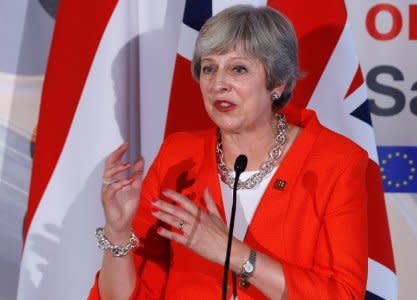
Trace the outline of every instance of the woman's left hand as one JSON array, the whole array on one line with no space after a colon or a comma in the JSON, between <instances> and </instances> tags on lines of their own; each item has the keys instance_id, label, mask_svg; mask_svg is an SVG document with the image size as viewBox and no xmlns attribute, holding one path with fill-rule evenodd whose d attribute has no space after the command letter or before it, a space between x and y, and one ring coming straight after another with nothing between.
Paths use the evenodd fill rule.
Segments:
<instances>
[{"instance_id":1,"label":"woman's left hand","mask_svg":"<svg viewBox=\"0 0 417 300\"><path fill-rule=\"evenodd\" d=\"M166 189L161 193L179 205L174 205L160 199L158 199L152 202L153 206L152 213L156 218L180 230L180 232L174 232L162 227L158 227L158 234L164 237L184 245L203 257L219 264L223 264L225 257L227 245L228 233L227 227L224 223L207 188L203 196L207 206L207 211L203 211L185 196L172 190Z\"/></svg>"}]
</instances>

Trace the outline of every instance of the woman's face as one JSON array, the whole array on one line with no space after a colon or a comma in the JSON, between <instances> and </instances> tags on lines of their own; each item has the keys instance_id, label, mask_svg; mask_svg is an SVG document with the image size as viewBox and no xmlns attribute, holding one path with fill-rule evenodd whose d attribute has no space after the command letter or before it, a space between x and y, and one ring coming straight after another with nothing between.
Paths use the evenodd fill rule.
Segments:
<instances>
[{"instance_id":1,"label":"woman's face","mask_svg":"<svg viewBox=\"0 0 417 300\"><path fill-rule=\"evenodd\" d=\"M266 76L263 65L258 59L251 57L242 50L237 49L229 50L226 54L212 54L202 57L201 63L200 82L200 86L206 111L214 122L222 131L232 133L242 133L262 129L266 126L271 127L272 114L271 91L266 90Z\"/></svg>"}]
</instances>

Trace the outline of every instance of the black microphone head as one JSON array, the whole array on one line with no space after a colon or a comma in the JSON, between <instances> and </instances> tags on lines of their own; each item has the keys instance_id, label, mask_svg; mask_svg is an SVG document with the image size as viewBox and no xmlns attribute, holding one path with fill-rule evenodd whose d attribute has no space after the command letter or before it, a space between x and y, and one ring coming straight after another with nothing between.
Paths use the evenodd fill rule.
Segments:
<instances>
[{"instance_id":1,"label":"black microphone head","mask_svg":"<svg viewBox=\"0 0 417 300\"><path fill-rule=\"evenodd\" d=\"M236 158L234 166L234 172L235 170L236 174L239 174L245 171L245 168L246 170L248 160L246 156L242 154L241 154Z\"/></svg>"}]
</instances>

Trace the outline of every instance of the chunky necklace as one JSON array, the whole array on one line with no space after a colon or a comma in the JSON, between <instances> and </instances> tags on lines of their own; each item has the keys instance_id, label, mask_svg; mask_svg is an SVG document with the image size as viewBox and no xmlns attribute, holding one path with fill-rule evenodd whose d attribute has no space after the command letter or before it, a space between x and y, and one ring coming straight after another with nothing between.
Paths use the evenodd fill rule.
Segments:
<instances>
[{"instance_id":1,"label":"chunky necklace","mask_svg":"<svg viewBox=\"0 0 417 300\"><path fill-rule=\"evenodd\" d=\"M269 152L268 159L261 164L259 171L254 174L244 181L239 180L237 185L237 189L251 189L261 182L273 169L277 165L278 161L281 156L283 152L281 148L286 142L287 138L286 133L287 127L288 129L288 124L283 114L277 113L276 117L278 121L277 128L277 134L275 138L275 143ZM224 155L221 136L219 130L218 135L216 152L218 167L218 171L221 177L221 180L231 188L233 188L235 178L229 174L232 172L227 167L224 161Z\"/></svg>"}]
</instances>

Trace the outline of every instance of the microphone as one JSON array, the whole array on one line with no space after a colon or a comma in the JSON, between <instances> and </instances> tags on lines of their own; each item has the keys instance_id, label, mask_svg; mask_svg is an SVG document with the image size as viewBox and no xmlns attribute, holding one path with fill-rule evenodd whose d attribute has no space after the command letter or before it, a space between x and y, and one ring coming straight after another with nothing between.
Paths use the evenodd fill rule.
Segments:
<instances>
[{"instance_id":1,"label":"microphone","mask_svg":"<svg viewBox=\"0 0 417 300\"><path fill-rule=\"evenodd\" d=\"M238 180L238 176L240 176L242 172L246 169L248 160L246 156L242 154L241 154L236 158L234 166L234 170L236 173L235 181L235 185L237 184Z\"/></svg>"},{"instance_id":2,"label":"microphone","mask_svg":"<svg viewBox=\"0 0 417 300\"><path fill-rule=\"evenodd\" d=\"M236 204L236 197L237 187L240 175L246 169L248 160L246 156L241 153L236 159L234 164L235 178L233 189L233 199L231 213L227 247L226 256L224 266L223 287L222 300L226 300L227 292L228 274L230 263L231 244L232 244L234 224L235 220Z\"/></svg>"}]
</instances>

